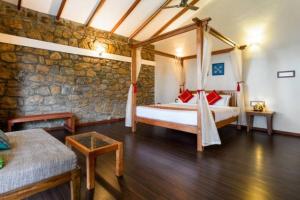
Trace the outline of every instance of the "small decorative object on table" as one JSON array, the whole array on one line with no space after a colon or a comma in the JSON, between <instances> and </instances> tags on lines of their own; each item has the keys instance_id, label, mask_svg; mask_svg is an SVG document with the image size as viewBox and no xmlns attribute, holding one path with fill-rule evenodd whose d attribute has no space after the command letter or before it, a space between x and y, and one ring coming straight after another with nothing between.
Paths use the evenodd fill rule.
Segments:
<instances>
[{"instance_id":1,"label":"small decorative object on table","mask_svg":"<svg viewBox=\"0 0 300 200\"><path fill-rule=\"evenodd\" d=\"M250 106L253 107L253 111L261 112L265 110L265 102L263 101L250 101Z\"/></svg>"}]
</instances>

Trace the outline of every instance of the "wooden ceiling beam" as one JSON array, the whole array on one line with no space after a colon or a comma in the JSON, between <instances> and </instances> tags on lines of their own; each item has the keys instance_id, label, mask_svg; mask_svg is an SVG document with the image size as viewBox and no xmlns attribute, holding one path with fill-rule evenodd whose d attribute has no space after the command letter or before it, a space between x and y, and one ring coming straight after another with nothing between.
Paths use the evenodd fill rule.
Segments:
<instances>
[{"instance_id":1,"label":"wooden ceiling beam","mask_svg":"<svg viewBox=\"0 0 300 200\"><path fill-rule=\"evenodd\" d=\"M137 43L132 45L133 49L134 48L145 46L162 40L167 39L174 36L181 34L197 29L198 27L202 27L203 24L207 24L211 19L212 18L207 18L202 20L201 20L197 23L193 23L182 27L165 33L148 39Z\"/></svg>"},{"instance_id":2,"label":"wooden ceiling beam","mask_svg":"<svg viewBox=\"0 0 300 200\"><path fill-rule=\"evenodd\" d=\"M145 46L162 40L167 39L174 36L187 32L194 30L199 27L197 24L193 23L193 24L188 25L163 34L153 37L150 38L141 42L132 45L135 47L135 48Z\"/></svg>"},{"instance_id":3,"label":"wooden ceiling beam","mask_svg":"<svg viewBox=\"0 0 300 200\"><path fill-rule=\"evenodd\" d=\"M188 56L182 57L182 61L183 60L196 59L198 57L195 55L192 55Z\"/></svg>"},{"instance_id":4,"label":"wooden ceiling beam","mask_svg":"<svg viewBox=\"0 0 300 200\"><path fill-rule=\"evenodd\" d=\"M232 47L236 47L237 45L236 43L227 37L217 31L213 28L212 29L210 26L209 33L218 39Z\"/></svg>"},{"instance_id":5,"label":"wooden ceiling beam","mask_svg":"<svg viewBox=\"0 0 300 200\"><path fill-rule=\"evenodd\" d=\"M232 51L236 48L233 47L232 48L228 48L214 51L213 50L212 55L217 55L231 52Z\"/></svg>"},{"instance_id":6,"label":"wooden ceiling beam","mask_svg":"<svg viewBox=\"0 0 300 200\"><path fill-rule=\"evenodd\" d=\"M106 0L99 0L99 2L96 9L94 11L91 15L87 21L86 26L90 26L91 22L93 21L93 19L98 12L100 11L104 4Z\"/></svg>"},{"instance_id":7,"label":"wooden ceiling beam","mask_svg":"<svg viewBox=\"0 0 300 200\"><path fill-rule=\"evenodd\" d=\"M113 28L110 33L113 34L125 20L133 11L141 1L142 0L135 0L128 10L126 12L116 24Z\"/></svg>"},{"instance_id":8,"label":"wooden ceiling beam","mask_svg":"<svg viewBox=\"0 0 300 200\"><path fill-rule=\"evenodd\" d=\"M17 9L20 10L22 6L22 0L18 0Z\"/></svg>"},{"instance_id":9,"label":"wooden ceiling beam","mask_svg":"<svg viewBox=\"0 0 300 200\"><path fill-rule=\"evenodd\" d=\"M214 51L213 50L212 55L217 55L221 54L228 53L234 50L236 48L231 47L233 48L228 48ZM183 60L195 59L198 57L195 55L192 55L188 56L182 57Z\"/></svg>"},{"instance_id":10,"label":"wooden ceiling beam","mask_svg":"<svg viewBox=\"0 0 300 200\"><path fill-rule=\"evenodd\" d=\"M151 52L157 55L158 55L171 58L177 58L177 56L172 54L163 52L161 51L156 50L152 49L144 48L141 50ZM233 48L228 48L214 51L213 50L211 55L217 55L221 54L228 53L234 50L235 48L231 47ZM195 55L191 55L189 56L181 57L180 59L184 60L195 59L196 59L197 56ZM244 47L246 46L241 46Z\"/></svg>"},{"instance_id":11,"label":"wooden ceiling beam","mask_svg":"<svg viewBox=\"0 0 300 200\"><path fill-rule=\"evenodd\" d=\"M67 0L62 0L58 11L56 16L56 20L59 20L60 19L64 8Z\"/></svg>"},{"instance_id":12,"label":"wooden ceiling beam","mask_svg":"<svg viewBox=\"0 0 300 200\"><path fill-rule=\"evenodd\" d=\"M152 49L143 48L142 50L154 53L154 54L170 58L176 58L176 55L171 54L156 50Z\"/></svg>"},{"instance_id":13,"label":"wooden ceiling beam","mask_svg":"<svg viewBox=\"0 0 300 200\"><path fill-rule=\"evenodd\" d=\"M169 4L172 0L166 0L155 12L140 25L129 37L129 40L134 39L134 37L136 37L150 22L161 12L163 8Z\"/></svg>"},{"instance_id":14,"label":"wooden ceiling beam","mask_svg":"<svg viewBox=\"0 0 300 200\"><path fill-rule=\"evenodd\" d=\"M206 28L208 29L210 34L221 41L227 44L233 48L237 47L238 48L241 50L245 49L246 47L246 45L239 46L238 44L229 38L225 36L221 33L219 32L215 29L211 27L206 24ZM201 23L201 20L198 18L193 18L193 22L197 23Z\"/></svg>"},{"instance_id":15,"label":"wooden ceiling beam","mask_svg":"<svg viewBox=\"0 0 300 200\"><path fill-rule=\"evenodd\" d=\"M154 37L160 34L175 21L190 9L187 7L185 8L184 8L172 18L165 24L156 32L155 33L152 37ZM199 0L194 0L188 5L191 6L192 6L199 2Z\"/></svg>"}]
</instances>

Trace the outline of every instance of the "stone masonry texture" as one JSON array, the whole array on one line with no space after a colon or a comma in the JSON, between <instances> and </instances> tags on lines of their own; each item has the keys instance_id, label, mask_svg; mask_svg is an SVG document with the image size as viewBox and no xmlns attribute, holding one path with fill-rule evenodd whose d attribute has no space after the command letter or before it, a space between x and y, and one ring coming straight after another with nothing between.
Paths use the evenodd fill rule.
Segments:
<instances>
[{"instance_id":1,"label":"stone masonry texture","mask_svg":"<svg viewBox=\"0 0 300 200\"><path fill-rule=\"evenodd\" d=\"M124 118L127 96L130 83L130 63L112 60L89 57L20 46L0 43L0 128L5 128L8 119L16 116L60 112L73 112L79 122L91 122L114 118ZM105 45L109 53L126 56L130 56L131 51L127 43L127 38L115 35L111 36L106 32L84 26L80 24L66 20L56 21L54 16L47 15L23 8L19 12L14 5L0 1L0 32L20 36L89 49L95 49L94 44L98 42ZM154 66L143 65L138 82L138 105L150 104L154 102ZM44 123L31 123L26 127L33 127L44 126L51 127L63 123L60 121ZM154 61L154 55L150 53L143 53L142 58Z\"/></svg>"}]
</instances>

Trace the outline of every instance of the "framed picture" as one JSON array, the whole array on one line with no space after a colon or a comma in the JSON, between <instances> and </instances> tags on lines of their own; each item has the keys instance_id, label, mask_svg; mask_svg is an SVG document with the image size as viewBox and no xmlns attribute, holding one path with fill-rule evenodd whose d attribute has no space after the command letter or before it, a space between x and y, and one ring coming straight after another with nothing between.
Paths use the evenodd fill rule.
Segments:
<instances>
[{"instance_id":1,"label":"framed picture","mask_svg":"<svg viewBox=\"0 0 300 200\"><path fill-rule=\"evenodd\" d=\"M294 78L296 74L295 71L296 70L292 70L288 71L278 71L277 74L277 78Z\"/></svg>"},{"instance_id":2,"label":"framed picture","mask_svg":"<svg viewBox=\"0 0 300 200\"><path fill-rule=\"evenodd\" d=\"M212 76L221 76L225 74L225 64L223 63L215 63L213 64L212 65Z\"/></svg>"}]
</instances>

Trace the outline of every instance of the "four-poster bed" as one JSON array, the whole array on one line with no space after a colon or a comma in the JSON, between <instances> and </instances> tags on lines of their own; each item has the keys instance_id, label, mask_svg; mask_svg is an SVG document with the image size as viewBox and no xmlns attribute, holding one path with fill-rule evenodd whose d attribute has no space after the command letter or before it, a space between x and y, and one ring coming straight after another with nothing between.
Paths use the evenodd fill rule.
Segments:
<instances>
[{"instance_id":1,"label":"four-poster bed","mask_svg":"<svg viewBox=\"0 0 300 200\"><path fill-rule=\"evenodd\" d=\"M135 121L152 125L158 125L163 124L167 128L175 129L186 132L190 133L197 134L197 109L196 105L190 104L170 103L172 104L162 104L143 106L137 106ZM211 111L216 124L218 129L238 120L239 109L236 106L236 91L218 91L219 94L225 94L231 96L229 106L210 106ZM193 92L196 93L196 91Z\"/></svg>"},{"instance_id":2,"label":"four-poster bed","mask_svg":"<svg viewBox=\"0 0 300 200\"><path fill-rule=\"evenodd\" d=\"M221 34L214 29L208 26L208 22L212 19L210 17L203 20L193 19L194 23L172 31L153 37L149 39L132 45L132 55L131 76L132 84L129 91L128 100L126 110L126 126L132 126L132 132L136 132L136 123L138 122L182 131L195 134L197 135L197 150L202 152L204 146L221 143L219 137L217 129L231 123L239 120L239 112L215 123L216 113L210 109L206 98L205 90L206 78L209 69L212 47L208 34L209 34L219 39L234 48L240 48L236 43ZM197 30L197 52L196 56L197 62L197 92L196 90L197 98L197 104L191 108L179 108L159 106L152 105L151 109L170 110L191 111L196 113L196 123L190 124L177 123L169 120L163 120L153 117L145 117L137 114L136 97L137 89L137 79L140 68L140 65L138 57L142 47L150 44L193 30ZM235 102L230 105L235 107L237 101L238 105L240 101L236 98L236 93L231 91L232 99ZM236 82L239 84L241 83L240 79Z\"/></svg>"}]
</instances>

